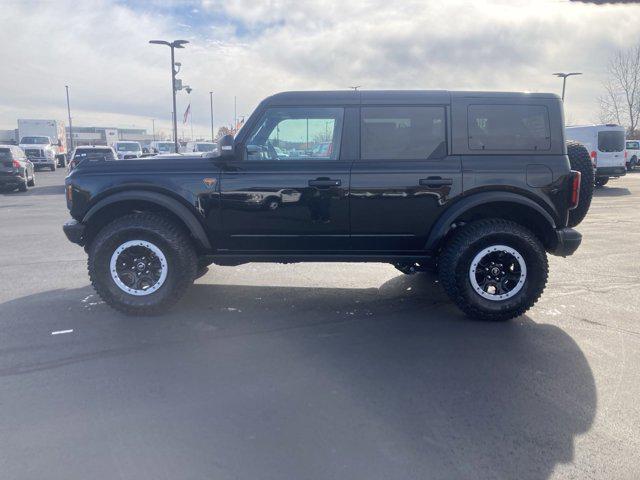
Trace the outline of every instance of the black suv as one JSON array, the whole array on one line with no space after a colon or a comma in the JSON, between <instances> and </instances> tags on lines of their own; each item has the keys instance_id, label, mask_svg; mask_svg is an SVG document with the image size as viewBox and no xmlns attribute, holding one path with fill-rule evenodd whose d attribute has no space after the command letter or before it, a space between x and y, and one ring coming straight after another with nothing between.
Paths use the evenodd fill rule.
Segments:
<instances>
[{"instance_id":1,"label":"black suv","mask_svg":"<svg viewBox=\"0 0 640 480\"><path fill-rule=\"evenodd\" d=\"M463 311L476 318L502 321L522 314L537 301L547 282L548 266L546 252L567 257L579 247L582 235L568 227L569 211L579 203L580 173L571 170L564 138L562 103L556 95L544 94L425 91L338 91L334 92L286 92L264 99L235 137L222 137L219 150L207 157L169 156L123 162L82 163L66 179L67 203L73 219L63 227L70 240L86 247L90 279L99 295L111 306L131 315L164 312L210 264L237 265L249 262L295 262L314 261L389 262L405 273L437 268L444 289Z\"/></svg>"}]
</instances>

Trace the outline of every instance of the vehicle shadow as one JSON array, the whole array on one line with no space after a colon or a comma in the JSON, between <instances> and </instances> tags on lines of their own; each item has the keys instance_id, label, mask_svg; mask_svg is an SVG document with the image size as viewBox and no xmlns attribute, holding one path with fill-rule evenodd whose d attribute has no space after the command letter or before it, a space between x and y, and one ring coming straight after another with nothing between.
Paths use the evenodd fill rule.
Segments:
<instances>
[{"instance_id":1,"label":"vehicle shadow","mask_svg":"<svg viewBox=\"0 0 640 480\"><path fill-rule=\"evenodd\" d=\"M632 194L629 189L625 187L611 187L605 186L600 188L594 189L593 194L596 197L609 197L624 196Z\"/></svg>"},{"instance_id":2,"label":"vehicle shadow","mask_svg":"<svg viewBox=\"0 0 640 480\"><path fill-rule=\"evenodd\" d=\"M144 381L153 372L142 369L137 363L170 372L178 356L188 365L204 364L209 374L189 369L168 376L173 383L163 388L163 401L180 409L180 415L163 414L167 432L179 432L189 410L198 417L189 434L201 450L215 442L220 463L233 466L232 473L240 478L291 478L490 478L547 479L558 464L572 461L574 437L589 430L597 407L594 377L582 350L570 336L556 326L537 323L525 316L508 323L487 323L465 319L448 300L433 275L396 276L377 288L319 288L216 284L216 269L196 284L174 310L158 317L127 317L113 312L94 298L89 288L53 291L0 304L0 311L26 318L67 318L66 328L98 330L111 346L83 344L80 351L52 349L48 361L34 361L45 345L17 345L8 352L0 350L1 376L61 368L75 363L135 354L138 360L130 365L131 382ZM150 455L154 445L139 445L141 456ZM123 442L132 431L120 430L117 441ZM129 413L130 430L136 430L136 417ZM218 393L198 402L204 390ZM243 432L249 432L260 441L248 441ZM194 450L191 467L201 457ZM153 356L153 362L140 360L141 355Z\"/></svg>"}]
</instances>

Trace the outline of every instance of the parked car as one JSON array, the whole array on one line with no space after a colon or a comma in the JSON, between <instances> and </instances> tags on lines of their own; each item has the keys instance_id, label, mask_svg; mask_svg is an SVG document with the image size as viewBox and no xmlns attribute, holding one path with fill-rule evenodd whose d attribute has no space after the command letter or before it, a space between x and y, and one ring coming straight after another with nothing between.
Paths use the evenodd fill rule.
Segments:
<instances>
[{"instance_id":1,"label":"parked car","mask_svg":"<svg viewBox=\"0 0 640 480\"><path fill-rule=\"evenodd\" d=\"M154 153L160 154L167 153L176 153L175 143L170 141L153 141L150 145L150 150Z\"/></svg>"},{"instance_id":2,"label":"parked car","mask_svg":"<svg viewBox=\"0 0 640 480\"><path fill-rule=\"evenodd\" d=\"M119 159L127 159L138 158L142 156L142 148L140 142L128 141L119 141L115 143L114 142L113 147L115 150Z\"/></svg>"},{"instance_id":3,"label":"parked car","mask_svg":"<svg viewBox=\"0 0 640 480\"><path fill-rule=\"evenodd\" d=\"M150 314L164 312L210 264L233 265L257 261L278 262L336 261L389 262L405 273L437 268L443 289L465 314L485 320L506 320L523 314L538 300L546 285L548 273L547 253L569 256L581 245L581 234L567 225L569 212L579 204L581 174L571 170L564 133L562 102L556 94L491 93L432 91L360 91L352 92L286 92L269 97L260 104L236 137L223 136L215 158L184 155L180 163L162 155L151 161L115 162L108 170L103 163L85 163L66 177L67 205L73 218L63 228L70 241L86 247L91 284L108 305L128 314ZM330 138L331 148L314 157L306 152L296 157L291 149L283 162L273 144L292 145L316 138Z\"/></svg>"},{"instance_id":4,"label":"parked car","mask_svg":"<svg viewBox=\"0 0 640 480\"><path fill-rule=\"evenodd\" d=\"M214 151L217 147L216 143L208 142L187 142L186 146L183 148L182 153L192 154L196 154L205 155Z\"/></svg>"},{"instance_id":5,"label":"parked car","mask_svg":"<svg viewBox=\"0 0 640 480\"><path fill-rule=\"evenodd\" d=\"M58 165L57 150L57 143L48 136L25 136L20 139L19 146L24 150L25 154L33 164L35 168L45 167L50 169L51 171L55 171Z\"/></svg>"},{"instance_id":6,"label":"parked car","mask_svg":"<svg viewBox=\"0 0 640 480\"><path fill-rule=\"evenodd\" d=\"M589 150L591 157L596 169L595 184L599 187L603 186L608 182L610 178L617 178L626 175L625 140L626 133L624 127L612 124L600 124L602 125L568 126L565 128L567 139L581 143Z\"/></svg>"},{"instance_id":7,"label":"parked car","mask_svg":"<svg viewBox=\"0 0 640 480\"><path fill-rule=\"evenodd\" d=\"M626 167L628 171L634 170L638 166L640 165L640 140L626 140Z\"/></svg>"},{"instance_id":8,"label":"parked car","mask_svg":"<svg viewBox=\"0 0 640 480\"><path fill-rule=\"evenodd\" d=\"M31 138L48 139L48 143L40 142L41 148L45 148L52 151L56 160L56 166L63 168L67 166L68 152L64 122L57 120L27 119L18 119L18 138L22 139L27 138ZM36 148L32 143L28 148Z\"/></svg>"},{"instance_id":9,"label":"parked car","mask_svg":"<svg viewBox=\"0 0 640 480\"><path fill-rule=\"evenodd\" d=\"M71 154L69 165L69 170L71 171L77 167L81 162L86 161L94 162L99 161L111 161L119 159L113 147L109 146L81 146L74 149Z\"/></svg>"},{"instance_id":10,"label":"parked car","mask_svg":"<svg viewBox=\"0 0 640 480\"><path fill-rule=\"evenodd\" d=\"M12 145L0 145L0 188L5 189L18 189L21 191L27 191L29 186L35 186L35 178L34 165L26 156L24 152L20 147Z\"/></svg>"}]
</instances>

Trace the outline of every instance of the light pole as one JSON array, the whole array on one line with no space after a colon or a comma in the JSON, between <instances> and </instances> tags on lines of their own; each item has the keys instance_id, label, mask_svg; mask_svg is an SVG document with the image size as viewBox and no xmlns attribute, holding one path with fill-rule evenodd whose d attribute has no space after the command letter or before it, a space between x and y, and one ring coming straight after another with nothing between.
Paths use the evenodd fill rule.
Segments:
<instances>
[{"instance_id":1,"label":"light pole","mask_svg":"<svg viewBox=\"0 0 640 480\"><path fill-rule=\"evenodd\" d=\"M214 142L214 122L213 124L214 119L213 114L213 91L209 91L210 97L210 110L211 130L211 141Z\"/></svg>"},{"instance_id":2,"label":"light pole","mask_svg":"<svg viewBox=\"0 0 640 480\"><path fill-rule=\"evenodd\" d=\"M152 132L154 142L156 140L155 131L155 119L152 119Z\"/></svg>"},{"instance_id":3,"label":"light pole","mask_svg":"<svg viewBox=\"0 0 640 480\"><path fill-rule=\"evenodd\" d=\"M176 70L176 66L175 59L175 55L174 50L177 48L184 48L184 45L190 43L186 40L175 40L172 42L161 40L152 40L148 43L155 44L165 45L170 48L171 56L172 99L173 105L173 111L172 115L173 127L174 141L176 152L178 152L177 118L176 111L176 94L177 90L176 83L176 76L180 70Z\"/></svg>"},{"instance_id":4,"label":"light pole","mask_svg":"<svg viewBox=\"0 0 640 480\"><path fill-rule=\"evenodd\" d=\"M70 111L69 90L69 86L65 84L66 93L66 97L68 113L69 129L70 145L68 151L72 151L74 143L73 142L72 118L71 115Z\"/></svg>"},{"instance_id":5,"label":"light pole","mask_svg":"<svg viewBox=\"0 0 640 480\"><path fill-rule=\"evenodd\" d=\"M582 75L582 73L580 72L572 72L568 73L554 73L553 75L563 79L562 95L561 97L564 102L565 95L566 81L566 80L568 76Z\"/></svg>"}]
</instances>

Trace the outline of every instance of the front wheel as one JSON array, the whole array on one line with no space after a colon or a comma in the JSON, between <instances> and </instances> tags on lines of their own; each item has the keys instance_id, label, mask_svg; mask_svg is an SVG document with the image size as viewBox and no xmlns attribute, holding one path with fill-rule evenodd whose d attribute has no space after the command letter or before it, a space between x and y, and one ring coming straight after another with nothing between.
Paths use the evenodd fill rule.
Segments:
<instances>
[{"instance_id":1,"label":"front wheel","mask_svg":"<svg viewBox=\"0 0 640 480\"><path fill-rule=\"evenodd\" d=\"M124 313L132 315L150 315L163 312L183 295L196 276L197 260L194 248L189 238L175 223L160 215L148 213L137 213L124 216L115 220L99 231L89 248L88 270L91 281L98 295L110 306Z\"/></svg>"},{"instance_id":2,"label":"front wheel","mask_svg":"<svg viewBox=\"0 0 640 480\"><path fill-rule=\"evenodd\" d=\"M468 224L455 233L441 254L439 261L439 275L441 283L449 296L461 310L471 317L483 320L504 321L521 315L534 305L542 293L546 284L548 273L548 265L545 250L536 236L529 230L516 223L500 219L486 219Z\"/></svg>"}]
</instances>

